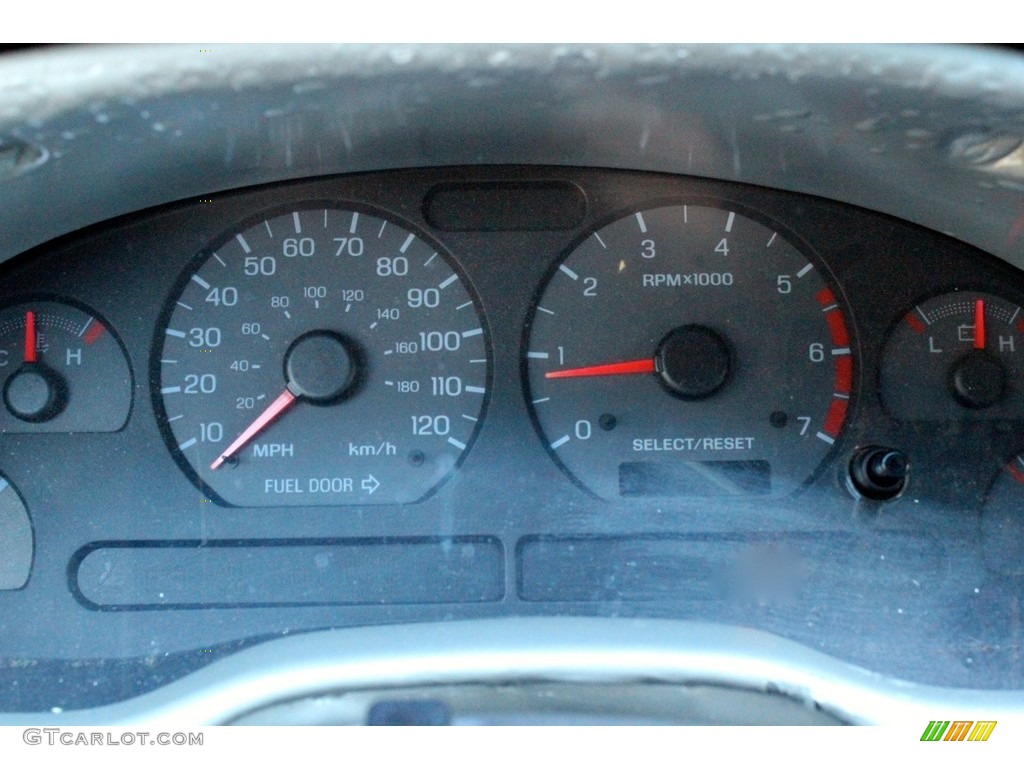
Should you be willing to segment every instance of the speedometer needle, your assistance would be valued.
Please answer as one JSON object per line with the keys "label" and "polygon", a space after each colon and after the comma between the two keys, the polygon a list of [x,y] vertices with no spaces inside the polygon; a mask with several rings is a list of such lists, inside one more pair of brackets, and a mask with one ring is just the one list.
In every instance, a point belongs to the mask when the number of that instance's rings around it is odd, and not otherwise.
{"label": "speedometer needle", "polygon": [[601,376],[625,374],[639,374],[652,373],[656,371],[654,358],[650,358],[616,363],[590,366],[546,372],[544,377],[548,379],[579,377]]}
{"label": "speedometer needle", "polygon": [[289,408],[297,400],[296,395],[286,388],[242,433],[211,465],[211,470],[215,470],[272,422]]}

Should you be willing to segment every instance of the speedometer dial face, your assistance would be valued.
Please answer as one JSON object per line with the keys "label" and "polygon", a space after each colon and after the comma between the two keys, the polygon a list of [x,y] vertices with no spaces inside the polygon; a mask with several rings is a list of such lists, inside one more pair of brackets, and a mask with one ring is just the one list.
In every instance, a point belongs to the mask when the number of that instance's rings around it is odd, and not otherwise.
{"label": "speedometer dial face", "polygon": [[848,413],[853,386],[853,347],[840,297],[823,266],[773,229],[733,210],[691,205],[673,205],[634,213],[609,224],[584,240],[554,269],[537,302],[527,336],[524,365],[535,424],[553,456],[576,481],[602,498],[702,497],[726,495],[779,496],[792,492],[812,476],[839,438]]}
{"label": "speedometer dial face", "polygon": [[180,461],[208,493],[229,504],[252,506],[409,503],[423,498],[454,472],[475,439],[485,407],[490,370],[486,328],[473,295],[451,262],[437,247],[398,223],[359,211],[320,207],[293,210],[240,227],[218,242],[186,272],[167,307],[154,349],[154,395],[167,440]]}

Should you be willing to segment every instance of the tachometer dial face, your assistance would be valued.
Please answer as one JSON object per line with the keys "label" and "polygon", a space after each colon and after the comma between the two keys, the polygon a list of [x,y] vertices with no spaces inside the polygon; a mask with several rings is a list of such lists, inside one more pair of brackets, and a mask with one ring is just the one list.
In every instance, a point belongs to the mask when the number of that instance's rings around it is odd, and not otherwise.
{"label": "tachometer dial face", "polygon": [[674,205],[640,211],[615,221],[587,237],[553,270],[537,301],[525,344],[524,367],[535,422],[552,455],[575,480],[602,498],[701,497],[728,495],[779,496],[792,492],[812,476],[841,435],[854,387],[854,348],[841,299],[823,265],[773,229],[734,210],[698,205]]}
{"label": "tachometer dial face", "polygon": [[354,210],[318,207],[288,211],[237,229],[218,242],[186,272],[166,309],[153,364],[154,395],[167,440],[181,461],[207,492],[230,504],[251,506],[409,503],[423,498],[453,473],[474,441],[483,415],[490,374],[487,331],[473,294],[447,256],[427,240],[393,221]]}

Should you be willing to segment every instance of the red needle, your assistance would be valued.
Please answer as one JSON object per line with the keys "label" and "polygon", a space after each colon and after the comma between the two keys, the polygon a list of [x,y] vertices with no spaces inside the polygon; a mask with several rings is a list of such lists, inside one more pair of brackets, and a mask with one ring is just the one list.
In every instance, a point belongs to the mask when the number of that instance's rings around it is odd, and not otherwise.
{"label": "red needle", "polygon": [[36,329],[35,316],[33,311],[27,311],[25,319],[24,360],[27,363],[33,363],[37,362],[36,336]]}
{"label": "red needle", "polygon": [[561,378],[626,374],[637,374],[652,373],[656,371],[654,358],[592,366],[546,372],[545,378],[550,379]]}
{"label": "red needle", "polygon": [[211,470],[215,470],[250,440],[290,407],[296,401],[296,397],[290,390],[285,389],[250,425],[211,465]]}
{"label": "red needle", "polygon": [[982,299],[978,299],[975,304],[974,341],[973,345],[975,349],[983,350],[986,346],[985,335],[984,303]]}

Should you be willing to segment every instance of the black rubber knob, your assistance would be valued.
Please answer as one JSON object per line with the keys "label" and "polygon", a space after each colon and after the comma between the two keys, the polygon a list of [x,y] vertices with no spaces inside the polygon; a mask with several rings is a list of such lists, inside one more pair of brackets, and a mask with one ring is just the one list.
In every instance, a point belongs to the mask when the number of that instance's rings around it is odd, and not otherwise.
{"label": "black rubber knob", "polygon": [[1005,391],[1007,375],[1005,368],[1001,362],[985,350],[973,350],[955,361],[950,370],[950,387],[955,400],[965,407],[973,409],[982,409],[992,406],[1001,399]]}
{"label": "black rubber knob", "polygon": [[5,404],[10,413],[23,421],[37,423],[49,420],[60,414],[67,405],[68,397],[67,385],[62,376],[45,365],[38,363],[26,363],[6,380],[3,395]]}
{"label": "black rubber knob", "polygon": [[856,494],[872,500],[881,501],[893,499],[905,489],[909,474],[909,460],[906,454],[900,450],[875,446],[869,446],[856,452],[851,459],[849,469],[849,478],[851,487]]}
{"label": "black rubber knob", "polygon": [[358,382],[360,365],[356,347],[340,335],[329,331],[313,331],[298,338],[289,349],[285,357],[285,374],[289,389],[296,395],[314,404],[328,404],[336,402],[351,394]]}
{"label": "black rubber knob", "polygon": [[660,343],[655,356],[655,364],[662,383],[671,393],[684,399],[702,399],[710,396],[719,390],[727,381],[731,370],[731,354],[729,346],[723,337],[710,328],[700,325],[687,325],[674,329]]}

